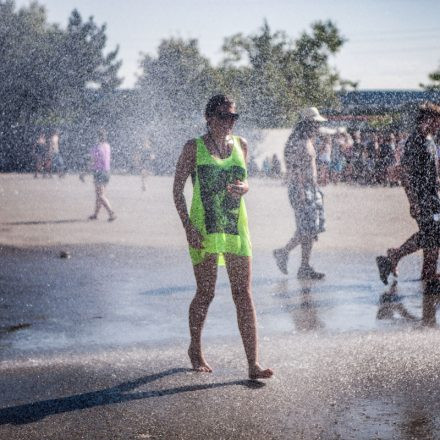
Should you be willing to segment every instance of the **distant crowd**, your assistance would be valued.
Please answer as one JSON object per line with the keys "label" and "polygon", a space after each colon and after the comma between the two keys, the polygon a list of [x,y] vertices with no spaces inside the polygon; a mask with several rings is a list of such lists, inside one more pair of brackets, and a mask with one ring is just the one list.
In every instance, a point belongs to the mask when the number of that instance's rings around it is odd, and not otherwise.
{"label": "distant crowd", "polygon": [[53,129],[49,130],[42,130],[40,131],[34,144],[32,152],[34,165],[34,177],[37,178],[39,173],[44,177],[52,177],[52,173],[56,173],[61,177],[65,176],[66,170],[65,163],[60,151],[60,133],[58,129]]}
{"label": "distant crowd", "polygon": [[[321,186],[342,182],[351,184],[370,185],[396,186],[400,185],[399,173],[400,161],[408,133],[400,130],[395,131],[389,130],[378,131],[370,130],[358,130],[350,131],[342,129],[324,130],[317,135],[315,142],[318,176],[318,182]],[[52,177],[53,172],[62,177],[66,174],[67,168],[60,149],[60,133],[58,129],[40,131],[33,146],[34,176],[40,174],[44,177]],[[282,159],[275,154],[270,158],[266,156],[260,168],[252,157],[248,167],[250,176],[277,178],[283,178]],[[136,151],[133,156],[133,166],[129,169],[136,173],[140,172],[143,177],[146,169],[153,170],[154,155],[150,145],[146,141],[146,145]],[[437,156],[440,161],[440,135],[434,141],[437,146]]]}
{"label": "distant crowd", "polygon": [[[315,144],[317,159],[318,181],[321,186],[331,183],[336,184],[340,182],[352,184],[394,186],[400,185],[399,171],[400,161],[408,134],[407,132],[386,130],[382,131],[366,131],[356,130],[351,132],[341,129],[332,134],[321,133],[316,137]],[[263,162],[261,169],[253,164],[253,174],[267,177],[278,178],[283,176],[280,159],[276,154],[270,158],[266,158]],[[434,139],[437,149],[437,156],[440,161],[440,139]]]}
{"label": "distant crowd", "polygon": [[317,143],[318,181],[322,184],[343,182],[370,185],[377,184],[395,186],[399,185],[399,171],[400,161],[408,133],[400,131],[394,132],[390,131],[382,132],[362,132],[358,130],[351,134],[347,132],[338,133],[332,137],[328,135],[324,137],[319,137]]}

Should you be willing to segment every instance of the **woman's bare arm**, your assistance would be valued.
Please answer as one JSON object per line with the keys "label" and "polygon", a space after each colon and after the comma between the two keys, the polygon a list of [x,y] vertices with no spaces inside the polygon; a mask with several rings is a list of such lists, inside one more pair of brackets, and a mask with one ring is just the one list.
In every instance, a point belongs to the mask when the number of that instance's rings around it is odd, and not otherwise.
{"label": "woman's bare arm", "polygon": [[202,248],[202,236],[191,223],[184,194],[184,189],[186,181],[195,169],[196,157],[196,145],[194,140],[187,142],[184,146],[176,166],[173,188],[173,197],[176,208],[185,230],[188,243],[193,247],[198,249]]}
{"label": "woman's bare arm", "polygon": [[[249,188],[248,182],[247,179],[243,181],[238,181],[238,180],[233,184],[229,184],[228,187],[228,191],[233,195],[236,197],[240,197],[248,192]],[[240,144],[244,157],[246,165],[248,162],[248,145],[247,141],[243,138],[239,136]]]}
{"label": "woman's bare arm", "polygon": [[247,140],[242,137],[239,137],[240,143],[243,153],[245,159],[245,163],[248,164],[248,144]]}
{"label": "woman's bare arm", "polygon": [[185,228],[189,222],[189,217],[186,202],[183,191],[184,191],[185,184],[188,178],[194,170],[195,166],[195,145],[194,141],[189,141],[184,145],[176,166],[173,188],[173,196],[175,205],[180,218]]}

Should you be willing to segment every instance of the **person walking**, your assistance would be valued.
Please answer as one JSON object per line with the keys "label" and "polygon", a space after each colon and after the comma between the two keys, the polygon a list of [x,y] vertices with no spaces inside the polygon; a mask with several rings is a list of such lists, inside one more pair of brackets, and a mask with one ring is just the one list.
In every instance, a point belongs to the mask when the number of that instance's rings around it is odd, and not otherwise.
{"label": "person walking", "polygon": [[380,278],[384,284],[388,284],[388,277],[392,273],[397,277],[397,265],[402,258],[423,248],[422,279],[429,282],[437,282],[436,270],[440,243],[440,198],[438,194],[439,186],[439,180],[438,164],[435,145],[432,138],[440,129],[440,106],[430,102],[426,102],[419,107],[414,130],[406,142],[400,165],[401,174],[400,178],[408,199],[410,208],[410,214],[417,222],[419,231],[413,235],[398,248],[388,249],[386,256],[377,256],[376,261]]}
{"label": "person walking", "polygon": [[93,174],[96,198],[95,209],[94,213],[89,218],[89,220],[97,220],[99,212],[102,206],[105,208],[108,214],[108,221],[113,221],[117,218],[105,194],[105,186],[109,183],[110,177],[111,147],[107,141],[107,135],[104,129],[98,132],[98,143],[91,149],[90,154],[91,160],[90,167]]}
{"label": "person walking", "polygon": [[289,253],[300,244],[302,253],[301,264],[297,273],[298,279],[322,279],[326,275],[316,271],[311,267],[309,262],[314,241],[318,239],[318,234],[325,230],[324,225],[325,221],[323,203],[323,196],[317,184],[316,152],[313,141],[320,124],[326,120],[314,106],[305,110],[300,114],[300,119],[287,141],[284,152],[289,200],[295,214],[296,230],[293,236],[283,248],[275,249],[273,253],[277,266],[283,274],[288,274],[287,266]]}
{"label": "person walking", "polygon": [[64,161],[62,156],[60,152],[60,133],[58,129],[54,129],[51,133],[49,140],[49,147],[51,159],[51,165],[52,171],[56,172],[60,178],[65,176],[66,171]]}
{"label": "person walking", "polygon": [[44,176],[43,170],[46,151],[47,139],[44,130],[41,130],[33,146],[34,171],[34,178],[38,178],[38,173],[40,173]]}
{"label": "person walking", "polygon": [[[250,379],[261,379],[270,378],[273,374],[272,369],[263,369],[258,361],[256,314],[251,291],[251,245],[245,205],[243,197],[248,191],[246,164],[248,147],[247,142],[241,137],[232,135],[233,126],[238,117],[234,101],[224,95],[215,95],[208,101],[205,111],[205,116],[207,123],[207,132],[199,138],[188,141],[184,146],[176,166],[173,189],[174,203],[185,230],[197,286],[196,292],[189,309],[189,320],[191,339],[188,353],[193,369],[199,372],[209,372],[213,370],[204,358],[201,341],[202,330],[210,304],[214,297],[218,265],[226,265],[237,313],[238,324],[248,363],[248,373]],[[192,176],[193,192],[190,214],[188,214],[184,193],[184,186],[189,176]]]}
{"label": "person walking", "polygon": [[141,187],[142,191],[146,191],[146,181],[149,174],[152,170],[152,165],[155,159],[155,156],[152,150],[151,145],[149,140],[147,139],[144,143],[141,150],[140,157],[140,167],[141,183]]}

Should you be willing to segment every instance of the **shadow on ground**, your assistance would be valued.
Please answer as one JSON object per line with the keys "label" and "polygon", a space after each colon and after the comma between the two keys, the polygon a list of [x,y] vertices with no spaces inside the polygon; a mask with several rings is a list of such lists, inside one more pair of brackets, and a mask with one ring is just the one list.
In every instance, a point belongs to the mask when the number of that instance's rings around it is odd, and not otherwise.
{"label": "shadow on ground", "polygon": [[0,409],[0,425],[9,424],[19,425],[26,424],[38,421],[52,415],[131,401],[198,391],[237,385],[246,387],[252,389],[258,389],[266,385],[262,382],[251,380],[241,380],[203,384],[198,384],[148,391],[126,393],[136,388],[169,376],[192,371],[186,368],[173,368],[154,374],[138,378],[137,380],[122,383],[114,387],[108,388],[102,390],[79,394],[61,398],[47,400]]}

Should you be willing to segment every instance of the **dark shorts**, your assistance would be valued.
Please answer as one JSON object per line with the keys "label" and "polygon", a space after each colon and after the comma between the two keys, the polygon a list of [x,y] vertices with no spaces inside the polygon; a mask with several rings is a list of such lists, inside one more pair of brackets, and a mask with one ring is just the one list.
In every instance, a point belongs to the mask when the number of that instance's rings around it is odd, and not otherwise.
{"label": "dark shorts", "polygon": [[421,248],[426,249],[432,249],[440,247],[440,221],[435,221],[433,216],[426,216],[417,220],[419,228],[420,236],[418,243]]}
{"label": "dark shorts", "polygon": [[103,185],[107,185],[109,182],[110,178],[110,174],[109,172],[101,171],[97,171],[93,173],[95,185],[96,184]]}
{"label": "dark shorts", "polygon": [[320,166],[324,166],[329,167],[331,162],[330,161],[329,159],[323,158],[318,158],[317,160],[317,164]]}
{"label": "dark shorts", "polygon": [[60,171],[64,170],[64,161],[61,155],[62,154],[57,153],[53,156],[52,163],[53,169],[56,171]]}
{"label": "dark shorts", "polygon": [[290,203],[294,210],[297,230],[298,235],[301,237],[309,237],[317,239],[318,234],[325,231],[325,216],[323,202],[323,195],[319,188],[311,186],[305,190],[305,200],[300,199],[298,190],[296,185],[292,184],[288,184],[288,194]]}
{"label": "dark shorts", "polygon": [[41,145],[37,145],[35,148],[34,152],[36,159],[41,160],[43,160],[45,156],[46,152],[46,151],[45,147]]}

